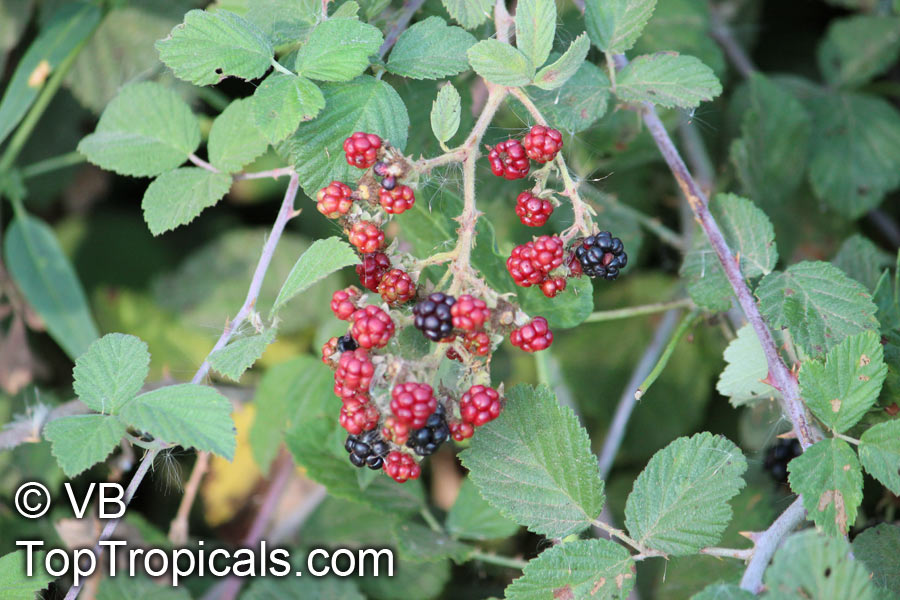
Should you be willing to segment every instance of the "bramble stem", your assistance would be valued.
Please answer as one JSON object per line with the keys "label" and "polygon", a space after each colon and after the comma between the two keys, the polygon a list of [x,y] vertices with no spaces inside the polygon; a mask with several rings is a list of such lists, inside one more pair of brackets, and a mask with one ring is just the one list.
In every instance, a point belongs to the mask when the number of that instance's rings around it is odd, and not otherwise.
{"label": "bramble stem", "polygon": [[746,561],[750,559],[753,556],[754,548],[740,549],[723,548],[713,547],[700,549],[700,554],[702,554],[726,558],[733,558]]}
{"label": "bramble stem", "polygon": [[696,309],[687,315],[683,319],[668,343],[662,354],[654,367],[637,389],[634,394],[636,400],[640,400],[645,393],[653,384],[667,365],[678,343],[695,323],[698,319],[700,315],[699,311]]}
{"label": "bramble stem", "polygon": [[612,537],[616,538],[623,542],[639,553],[632,557],[636,560],[640,560],[644,558],[655,557],[664,557],[665,553],[647,548],[629,536],[622,530],[616,528],[599,519],[595,519],[592,523],[594,526],[604,531]]}
{"label": "bramble stem", "polygon": [[630,307],[618,309],[594,312],[585,319],[584,323],[602,322],[664,312],[671,309],[684,308],[693,308],[695,304],[688,298],[684,298],[677,300]]}
{"label": "bramble stem", "polygon": [[407,28],[412,17],[424,3],[424,0],[406,0],[401,10],[400,15],[386,36],[383,43],[379,49],[378,54],[379,58],[383,59],[387,53],[394,45],[402,32]]}
{"label": "bramble stem", "polygon": [[511,557],[506,557],[491,553],[487,553],[480,551],[475,551],[470,555],[473,560],[478,560],[485,563],[521,570],[528,564],[528,561]]}
{"label": "bramble stem", "polygon": [[740,582],[740,587],[757,595],[762,591],[762,580],[764,572],[782,539],[804,520],[806,512],[803,506],[802,497],[798,496],[796,500],[776,519],[768,529],[755,538],[754,550]]}
{"label": "bramble stem", "polygon": [[270,178],[277,179],[281,177],[290,175],[294,173],[294,168],[290,166],[263,171],[244,173],[239,173],[234,175],[234,181]]}
{"label": "bramble stem", "polygon": [[196,154],[191,153],[188,157],[189,161],[195,165],[206,170],[216,173],[221,171],[208,162],[200,158]]}

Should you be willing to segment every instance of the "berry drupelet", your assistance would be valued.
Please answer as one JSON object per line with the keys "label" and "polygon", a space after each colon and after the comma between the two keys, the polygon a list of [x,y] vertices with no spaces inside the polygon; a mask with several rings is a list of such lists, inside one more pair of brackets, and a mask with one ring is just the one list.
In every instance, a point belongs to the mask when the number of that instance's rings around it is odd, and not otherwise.
{"label": "berry drupelet", "polygon": [[375,252],[363,255],[361,264],[356,266],[356,271],[362,285],[367,289],[374,292],[378,291],[378,286],[385,273],[391,269],[391,262],[387,255],[382,252]]}
{"label": "berry drupelet", "polygon": [[508,180],[514,180],[526,177],[530,168],[530,163],[525,149],[519,141],[514,139],[510,139],[496,145],[489,151],[488,158],[492,172],[495,176],[502,177]]}
{"label": "berry drupelet", "polygon": [[358,221],[352,225],[348,235],[348,238],[351,244],[358,248],[360,252],[365,254],[374,253],[381,249],[385,239],[384,233],[376,226],[372,223],[367,221]]}
{"label": "berry drupelet", "polygon": [[538,316],[530,322],[515,330],[510,335],[510,340],[513,345],[527,352],[534,352],[546,349],[552,344],[553,336],[544,317]]}
{"label": "berry drupelet", "polygon": [[369,168],[375,164],[378,157],[378,153],[382,146],[382,141],[380,137],[374,134],[361,132],[356,132],[343,142],[343,148],[345,152],[347,163],[352,166],[363,169]]}
{"label": "berry drupelet", "polygon": [[767,449],[764,461],[764,467],[771,475],[776,482],[785,483],[788,481],[788,472],[787,467],[789,462],[802,453],[802,448],[798,440],[794,439],[778,439],[775,444]]}
{"label": "berry drupelet", "polygon": [[529,227],[538,227],[544,225],[553,212],[553,206],[550,201],[533,195],[530,191],[524,191],[518,195],[515,211],[519,217],[522,224]]}
{"label": "berry drupelet", "polygon": [[379,199],[381,207],[389,214],[400,214],[412,208],[415,202],[415,195],[412,189],[406,185],[402,185],[387,189],[382,181],[382,188],[379,192]]}
{"label": "berry drupelet", "polygon": [[424,426],[412,432],[408,439],[406,445],[411,448],[414,452],[420,456],[428,456],[435,452],[439,446],[445,442],[450,436],[450,432],[445,415],[445,411],[442,405],[438,404],[437,408],[433,414],[429,416]]}
{"label": "berry drupelet", "polygon": [[552,128],[540,125],[534,125],[525,136],[523,142],[528,157],[540,163],[545,163],[553,160],[563,145],[561,133],[557,130]]}
{"label": "berry drupelet", "polygon": [[602,278],[608,280],[613,280],[617,278],[620,270],[626,266],[627,258],[622,241],[618,238],[614,237],[607,231],[603,231],[597,234],[586,237],[575,249],[575,255],[582,268],[583,273],[592,278]]}
{"label": "berry drupelet", "polygon": [[414,298],[416,293],[416,288],[410,276],[404,271],[400,269],[391,269],[382,278],[379,284],[377,290],[384,301],[391,305],[396,305],[404,303]]}
{"label": "berry drupelet", "polygon": [[414,321],[414,326],[421,331],[430,340],[436,342],[451,336],[453,328],[453,318],[451,309],[455,302],[455,298],[444,293],[436,292],[431,294],[424,300],[415,305],[413,309]]}
{"label": "berry drupelet", "polygon": [[350,462],[355,466],[360,467],[367,466],[374,471],[382,468],[384,461],[390,450],[390,446],[380,436],[377,430],[373,429],[365,432],[360,435],[349,435],[346,440],[345,444],[345,448],[350,455]]}
{"label": "berry drupelet", "polygon": [[351,188],[342,182],[337,181],[333,181],[327,186],[319,190],[317,194],[317,207],[318,211],[328,218],[335,219],[348,213],[352,205],[353,201],[351,196],[352,192]]}

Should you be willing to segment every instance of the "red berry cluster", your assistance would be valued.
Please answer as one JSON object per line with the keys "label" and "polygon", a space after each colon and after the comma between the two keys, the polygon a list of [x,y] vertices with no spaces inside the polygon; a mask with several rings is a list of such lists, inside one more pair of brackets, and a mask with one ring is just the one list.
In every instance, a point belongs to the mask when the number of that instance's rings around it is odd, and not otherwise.
{"label": "red berry cluster", "polygon": [[451,433],[455,440],[460,441],[472,436],[475,428],[485,424],[498,417],[502,409],[499,392],[489,387],[482,385],[474,385],[461,397],[459,406],[461,418],[459,422],[451,423]]}
{"label": "red berry cluster", "polygon": [[[542,284],[544,281],[552,279],[551,272],[562,265],[564,253],[564,243],[558,235],[543,235],[531,242],[515,247],[507,261],[507,268],[515,283],[522,287],[529,287]],[[565,288],[565,280],[563,279],[561,289]]]}

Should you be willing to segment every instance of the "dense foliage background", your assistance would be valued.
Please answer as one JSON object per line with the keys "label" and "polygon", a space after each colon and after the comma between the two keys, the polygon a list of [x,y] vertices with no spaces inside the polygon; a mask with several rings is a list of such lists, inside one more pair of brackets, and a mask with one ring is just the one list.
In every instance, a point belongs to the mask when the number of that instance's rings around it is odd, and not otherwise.
{"label": "dense foliage background", "polygon": [[[882,0],[731,1],[661,0],[633,54],[671,49],[698,57],[715,71],[724,93],[694,110],[669,109],[660,114],[705,191],[742,192],[766,212],[774,227],[780,269],[803,260],[829,260],[872,293],[884,269],[894,269],[900,238],[900,5]],[[125,82],[161,81],[190,103],[207,137],[213,119],[232,99],[252,96],[256,84],[232,78],[210,87],[193,87],[173,77],[153,46],[200,3],[177,0],[147,2],[116,0],[103,7],[105,15],[16,157],[14,166],[0,163],[0,196],[21,196],[28,211],[49,225],[84,290],[98,333],[131,333],[147,342],[152,358],[147,387],[189,380],[246,294],[247,284],[283,193],[285,180],[237,180],[224,200],[187,226],[153,237],[140,206],[148,179],[120,176],[86,163],[75,147],[96,125],[99,115]],[[597,224],[623,238],[630,264],[619,281],[594,285],[594,311],[605,311],[683,298],[685,281],[702,276],[704,265],[682,261],[696,234],[692,215],[638,114],[619,106],[592,83],[606,76],[601,67],[585,65],[578,84],[540,93],[541,107],[565,136],[565,151],[572,170],[586,180],[581,192],[598,211]],[[765,452],[789,426],[775,403],[724,397],[717,388],[725,350],[742,321],[735,309],[699,318],[677,345],[663,373],[636,405],[606,482],[608,517],[623,524],[625,499],[650,456],[676,438],[702,431],[724,434],[742,448],[748,460],[747,485],[732,502],[734,518],[720,546],[745,547],[739,532],[763,530],[792,502],[792,492],[764,469]],[[304,292],[281,312],[277,339],[238,384],[212,374],[211,380],[235,405],[238,446],[233,463],[215,457],[190,517],[191,538],[232,545],[242,540],[270,481],[250,445],[261,396],[316,410],[326,401],[310,390],[330,390],[313,376],[322,342],[344,331],[328,307],[332,290],[357,281],[350,268]],[[534,356],[502,345],[492,361],[494,384],[550,383],[563,403],[575,409],[599,453],[621,397],[629,397],[642,378],[630,382],[648,351],[651,366],[677,320],[656,312],[625,319],[601,320],[558,331],[551,350]],[[9,274],[9,265],[0,264],[0,423],[40,423],[48,411],[72,398],[72,360],[61,342],[51,338]],[[327,496],[298,469],[276,513],[274,532],[291,547],[394,544],[394,525],[370,507]],[[11,494],[22,479],[40,479],[58,494],[65,476],[37,431],[0,442],[0,556],[15,550],[15,539],[36,538],[71,546],[86,546],[97,536],[97,521],[76,521],[60,507],[45,520],[25,522],[8,508]],[[498,598],[518,570],[476,560],[455,564],[446,558],[420,563],[401,559],[396,578],[359,581],[361,591],[374,598]],[[132,503],[121,535],[150,544],[164,544],[195,454],[177,449],[162,456]],[[640,562],[635,593],[644,598],[688,598],[711,582],[737,580],[744,564],[708,555]],[[0,83],[10,89],[16,67],[64,1],[0,0]],[[290,220],[262,289],[261,300],[271,304],[297,258],[313,241],[342,233],[300,192],[301,217]],[[479,162],[478,206],[493,225],[501,255],[531,237],[513,212],[516,188],[491,175],[484,160]],[[428,122],[439,81],[408,79],[385,73],[409,111],[407,156],[440,154]],[[459,493],[473,494],[451,447],[442,449],[423,476],[433,510],[443,519]],[[547,547],[548,541],[491,515],[496,532],[479,546],[488,553],[531,559]],[[866,474],[863,500],[849,538],[879,523],[898,523],[899,498]],[[74,478],[77,489],[102,480],[127,482],[141,455],[126,443],[111,459]],[[485,144],[524,133],[529,122],[523,106],[510,99],[486,132]],[[463,99],[459,139],[471,128],[485,93],[476,75],[469,70],[453,80]],[[417,191],[420,202],[440,208],[444,192],[458,187],[462,170],[452,166],[429,177]],[[559,2],[555,51],[563,51],[586,27],[575,2]],[[216,4],[250,18],[268,4],[277,5],[288,29],[305,2],[228,0]],[[360,15],[387,32],[403,9],[401,1],[359,0]],[[900,357],[895,345],[880,406],[895,416]],[[412,22],[434,15],[453,22],[440,0],[427,0]],[[276,169],[285,162],[271,149],[246,170]],[[546,230],[560,231],[572,223],[566,206],[557,210]],[[215,581],[187,581],[192,597],[201,597]],[[105,597],[140,597],[128,581]],[[0,232],[12,218],[11,203],[0,202]],[[479,40],[492,35],[489,21],[470,30]],[[722,49],[742,48],[749,66]],[[62,597],[66,587],[53,584],[46,598]],[[405,244],[403,223],[387,231]],[[593,48],[588,60],[603,66],[603,54]],[[895,577],[886,597],[900,597]],[[766,73],[757,79],[746,68]]]}

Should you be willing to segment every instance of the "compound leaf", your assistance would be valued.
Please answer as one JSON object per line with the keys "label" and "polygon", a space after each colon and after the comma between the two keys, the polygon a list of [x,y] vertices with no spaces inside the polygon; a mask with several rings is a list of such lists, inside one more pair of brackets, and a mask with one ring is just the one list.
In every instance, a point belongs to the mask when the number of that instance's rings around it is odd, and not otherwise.
{"label": "compound leaf", "polygon": [[299,257],[284,283],[276,299],[272,309],[274,313],[291,299],[328,275],[342,268],[359,262],[359,258],[351,246],[338,237],[317,240]]}
{"label": "compound leaf", "polygon": [[325,106],[325,99],[320,89],[311,81],[302,77],[273,72],[257,88],[252,98],[252,120],[268,141],[273,144],[280,142],[296,131],[301,122],[313,120]]}
{"label": "compound leaf", "polygon": [[233,101],[214,121],[209,134],[208,149],[210,164],[227,173],[237,172],[265,152],[269,143],[254,123],[255,93],[254,100],[242,99]]}
{"label": "compound leaf", "polygon": [[656,0],[586,0],[585,5],[585,20],[591,40],[600,50],[612,54],[620,54],[631,48],[637,40],[641,32],[652,15],[656,5]]}
{"label": "compound leaf", "polygon": [[481,77],[495,84],[506,86],[524,86],[531,82],[535,74],[535,67],[531,60],[518,49],[508,44],[495,39],[489,39],[478,42],[467,51],[468,60],[472,67]]}
{"label": "compound leaf", "polygon": [[726,438],[705,432],[689,437],[680,437],[655,454],[638,477],[627,500],[625,509],[626,525],[631,536],[644,546],[676,556],[696,553],[703,547],[717,543],[733,514],[728,502],[745,485],[742,476],[748,465],[740,450]]}
{"label": "compound leaf", "polygon": [[80,400],[92,410],[103,413],[116,414],[121,407],[139,393],[149,372],[150,357],[147,344],[135,336],[118,333],[110,333],[92,343],[84,354],[76,359],[73,371],[74,382],[73,387]]}
{"label": "compound leaf", "polygon": [[443,5],[451,17],[462,25],[465,29],[472,29],[484,23],[490,16],[492,7],[494,3],[492,0],[442,0]]}
{"label": "compound leaf", "polygon": [[228,173],[216,172],[197,167],[183,167],[161,175],[150,184],[145,192],[142,202],[144,218],[152,234],[157,235],[191,222],[205,209],[215,205],[230,189],[233,180]]}
{"label": "compound leaf", "polygon": [[392,50],[386,67],[388,71],[406,77],[417,79],[437,79],[456,75],[470,68],[465,54],[471,46],[476,43],[476,38],[462,28],[448,25],[441,17],[433,16],[415,24],[401,34]]}
{"label": "compound leaf", "polygon": [[710,101],[722,92],[721,84],[712,70],[697,58],[672,52],[662,52],[651,55],[644,55],[636,57],[622,70],[617,78],[615,93],[624,102],[649,102],[664,107],[696,108],[703,101]]}
{"label": "compound leaf", "polygon": [[529,58],[535,67],[539,67],[545,63],[551,51],[555,35],[557,11],[555,0],[519,0],[516,6],[515,20],[516,40],[516,46],[523,54]]}
{"label": "compound leaf", "polygon": [[228,344],[223,348],[211,354],[208,359],[212,368],[234,382],[239,381],[244,372],[248,369],[262,356],[269,344],[274,342],[276,331],[273,327],[261,333],[241,338]]}
{"label": "compound leaf", "polygon": [[599,516],[604,500],[603,485],[587,434],[570,408],[560,406],[551,390],[546,386],[517,385],[507,392],[507,404],[499,418],[480,428],[472,440],[471,446],[459,456],[470,472],[469,476],[484,498],[503,514],[532,531],[549,537],[560,538],[584,530]]}
{"label": "compound leaf", "polygon": [[298,52],[295,67],[298,75],[321,81],[350,81],[365,71],[369,65],[369,56],[375,54],[383,41],[383,36],[378,29],[357,19],[347,18],[331,18],[317,25],[306,42]]}
{"label": "compound leaf", "polygon": [[862,472],[856,455],[846,441],[832,438],[819,441],[793,460],[788,465],[790,488],[797,493],[803,495],[803,503],[813,521],[829,535],[846,535],[850,525],[854,523],[859,505],[862,499]]}
{"label": "compound leaf", "polygon": [[[565,53],[552,63],[541,68],[537,73],[534,80],[534,85],[544,90],[554,90],[562,86],[576,74],[583,64],[590,46],[590,42],[586,34],[582,34],[572,41]],[[602,105],[605,111],[606,98],[604,98]]]}
{"label": "compound leaf", "polygon": [[109,415],[90,414],[64,417],[49,422],[44,428],[44,437],[52,443],[51,450],[67,477],[72,478],[107,458],[119,444],[126,431],[126,427],[118,418]]}

